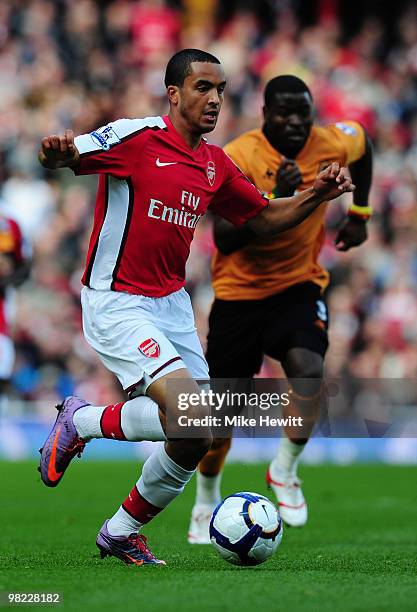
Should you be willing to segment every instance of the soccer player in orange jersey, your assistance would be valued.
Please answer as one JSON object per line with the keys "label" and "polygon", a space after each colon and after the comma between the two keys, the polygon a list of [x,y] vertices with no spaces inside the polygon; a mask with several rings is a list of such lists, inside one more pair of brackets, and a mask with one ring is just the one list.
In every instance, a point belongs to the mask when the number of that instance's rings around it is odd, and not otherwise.
{"label": "soccer player in orange jersey", "polygon": [[[300,431],[288,430],[284,433],[276,457],[271,462],[266,479],[275,492],[284,521],[291,526],[303,526],[307,520],[307,508],[297,475],[298,460],[308,440],[317,418],[324,359],[328,344],[327,331],[328,321],[323,292],[328,285],[329,274],[319,263],[318,258],[324,241],[326,204],[322,204],[299,225],[272,238],[257,237],[247,226],[237,228],[217,216],[215,223],[215,240],[217,248],[212,269],[215,300],[210,314],[207,355],[211,378],[251,378],[259,371],[265,355],[279,360],[291,384],[292,394],[288,414],[304,416],[304,428]],[[356,122],[344,121],[322,127],[313,122],[314,109],[311,93],[303,81],[293,75],[283,75],[270,80],[265,89],[264,122],[263,127],[245,133],[225,146],[225,151],[259,189],[270,197],[289,196],[310,187],[318,170],[326,166],[333,160],[348,166],[356,187],[353,204],[341,226],[335,242],[337,250],[345,251],[364,242],[367,237],[366,223],[372,212],[368,204],[372,173],[372,147],[364,128]],[[199,466],[196,499],[189,532],[189,541],[193,543],[208,543],[208,523],[213,507],[220,499],[220,483],[222,466],[230,445],[230,440],[217,439]]]}

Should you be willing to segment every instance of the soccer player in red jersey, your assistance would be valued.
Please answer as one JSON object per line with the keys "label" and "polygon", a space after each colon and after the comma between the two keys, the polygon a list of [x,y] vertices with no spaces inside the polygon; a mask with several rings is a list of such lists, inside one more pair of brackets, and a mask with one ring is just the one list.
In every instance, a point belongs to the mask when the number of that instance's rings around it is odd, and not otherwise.
{"label": "soccer player in red jersey", "polygon": [[20,228],[16,221],[0,214],[0,402],[6,393],[13,367],[15,355],[13,342],[10,336],[10,319],[8,306],[11,298],[10,292],[12,287],[17,287],[26,279],[29,273],[29,262],[27,248],[24,242]]}
{"label": "soccer player in red jersey", "polygon": [[[165,80],[170,108],[168,116],[139,119],[120,119],[91,133],[75,138],[69,129],[61,136],[49,136],[42,140],[39,158],[42,165],[51,169],[70,167],[77,174],[100,174],[93,228],[83,278],[82,302],[84,335],[111,371],[118,377],[129,399],[121,404],[102,407],[93,406],[78,398],[67,398],[59,408],[57,420],[41,452],[40,472],[45,485],[56,486],[73,457],[84,449],[85,442],[93,438],[106,437],[121,440],[166,440],[144,463],[141,476],[115,515],[103,524],[96,541],[102,555],[112,555],[135,565],[162,563],[150,551],[140,529],[182,492],[211,443],[210,429],[202,431],[198,438],[165,438],[166,422],[178,409],[177,394],[169,392],[169,384],[180,380],[182,394],[194,394],[199,392],[198,382],[208,381],[208,368],[197,336],[189,297],[185,290],[185,267],[195,228],[201,216],[210,210],[237,225],[247,224],[253,231],[262,235],[271,235],[293,226],[305,218],[324,200],[332,199],[353,187],[345,169],[334,163],[318,175],[312,187],[293,197],[267,201],[219,147],[208,144],[202,135],[214,129],[222,103],[226,80],[220,62],[212,55],[200,50],[186,49],[174,55],[167,65]],[[205,417],[209,410],[202,403],[188,407],[187,418]]]}

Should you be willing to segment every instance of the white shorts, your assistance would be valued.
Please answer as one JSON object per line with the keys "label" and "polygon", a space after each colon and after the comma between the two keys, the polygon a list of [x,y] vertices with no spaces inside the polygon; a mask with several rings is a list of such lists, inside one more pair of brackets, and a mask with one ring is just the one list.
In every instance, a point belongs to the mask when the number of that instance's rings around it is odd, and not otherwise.
{"label": "white shorts", "polygon": [[105,366],[116,375],[124,389],[130,397],[145,393],[150,384],[167,374],[181,368],[187,368],[193,378],[197,380],[208,380],[208,366],[196,330],[190,297],[184,288],[163,298],[153,298],[106,290],[95,290],[84,287],[81,293],[84,335],[90,346],[96,350]]}
{"label": "white shorts", "polygon": [[13,367],[15,359],[15,351],[12,339],[8,336],[0,333],[0,380],[8,380],[11,376],[13,371]]}

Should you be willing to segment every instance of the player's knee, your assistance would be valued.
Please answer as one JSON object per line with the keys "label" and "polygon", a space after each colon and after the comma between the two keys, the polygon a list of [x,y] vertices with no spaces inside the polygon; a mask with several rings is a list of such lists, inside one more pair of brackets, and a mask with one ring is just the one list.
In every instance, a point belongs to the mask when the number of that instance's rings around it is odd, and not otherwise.
{"label": "player's knee", "polygon": [[300,348],[290,350],[285,361],[285,370],[294,391],[299,395],[305,397],[309,397],[318,393],[320,389],[324,368],[324,361],[322,356],[309,350]]}
{"label": "player's knee", "polygon": [[194,458],[198,461],[204,457],[209,450],[210,450],[213,438],[210,432],[206,432],[203,437],[186,439],[183,441],[183,445],[186,451],[189,456]]}
{"label": "player's knee", "polygon": [[320,358],[312,362],[300,363],[298,376],[297,374],[297,378],[305,379],[311,381],[315,381],[317,384],[319,386],[323,377],[323,362]]}
{"label": "player's knee", "polygon": [[288,353],[285,363],[287,375],[291,378],[321,379],[323,375],[324,363],[323,357],[319,354],[305,349],[291,349]]}
{"label": "player's knee", "polygon": [[209,451],[212,445],[213,438],[211,432],[206,436],[206,437],[198,439],[198,447],[202,454],[202,457]]}

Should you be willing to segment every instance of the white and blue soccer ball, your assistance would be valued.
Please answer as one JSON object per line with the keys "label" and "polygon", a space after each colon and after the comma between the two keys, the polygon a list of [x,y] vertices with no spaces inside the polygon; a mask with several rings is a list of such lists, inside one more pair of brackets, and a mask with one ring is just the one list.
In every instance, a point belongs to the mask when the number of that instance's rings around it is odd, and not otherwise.
{"label": "white and blue soccer ball", "polygon": [[210,536],[212,544],[222,558],[235,565],[252,566],[260,564],[267,560],[274,554],[281,542],[283,533],[283,524],[276,506],[266,497],[256,493],[248,492],[240,492],[226,497],[214,510],[210,524]]}

